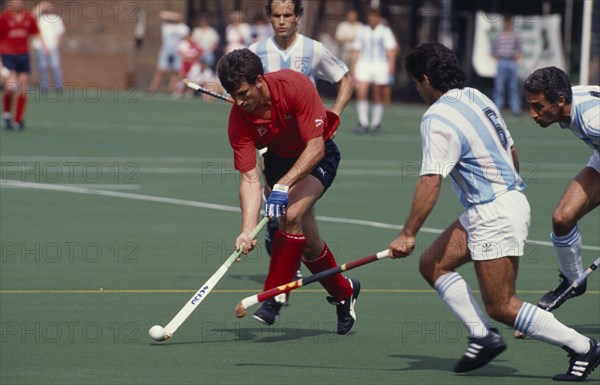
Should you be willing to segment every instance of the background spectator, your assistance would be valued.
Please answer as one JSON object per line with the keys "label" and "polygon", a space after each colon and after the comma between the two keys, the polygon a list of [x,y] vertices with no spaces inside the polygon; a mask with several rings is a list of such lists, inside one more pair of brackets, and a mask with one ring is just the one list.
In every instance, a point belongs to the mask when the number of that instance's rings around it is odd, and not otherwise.
{"label": "background spectator", "polygon": [[[494,101],[500,110],[502,110],[506,96],[510,107],[511,113],[515,115],[519,114],[521,109],[521,102],[518,87],[518,62],[522,55],[522,42],[520,37],[517,32],[513,30],[513,25],[510,15],[504,15],[503,20],[503,31],[498,33],[492,44],[492,55],[497,61],[497,72],[494,83]],[[504,95],[506,83],[508,83],[508,95]]]}
{"label": "background spectator", "polygon": [[224,53],[228,53],[236,49],[244,48],[248,47],[251,42],[251,28],[249,24],[245,22],[244,14],[240,11],[233,11],[230,16],[230,24],[227,25],[226,30],[226,37],[227,45]]}
{"label": "background spectator", "polygon": [[217,49],[220,41],[220,37],[216,29],[209,25],[207,17],[201,17],[198,26],[193,29],[192,36],[193,41],[202,49],[202,60],[205,64],[214,69],[216,61],[215,52]]}
{"label": "background spectator", "polygon": [[58,15],[56,6],[47,1],[41,1],[34,9],[34,14],[37,19],[40,36],[34,39],[32,43],[36,53],[36,60],[39,76],[40,88],[45,91],[49,85],[49,77],[48,75],[49,69],[52,75],[55,87],[61,91],[63,87],[63,76],[61,66],[59,47],[65,32],[65,28],[62,18]]}
{"label": "background spectator", "polygon": [[363,25],[358,19],[358,12],[353,8],[346,10],[345,21],[342,22],[336,27],[335,38],[341,47],[340,58],[347,64],[351,64],[354,47],[354,43],[359,31]]}
{"label": "background spectator", "polygon": [[[8,77],[4,84],[3,95],[3,121],[7,130],[21,130],[25,128],[24,118],[27,101],[27,83],[30,71],[29,38],[40,34],[34,15],[25,7],[23,0],[11,0],[7,2],[5,10],[0,13],[0,53],[3,65],[9,70]],[[12,113],[13,95],[18,91],[13,124]]]}
{"label": "background spectator", "polygon": [[162,33],[162,43],[158,60],[157,68],[148,91],[153,93],[158,90],[164,72],[170,73],[169,92],[173,92],[176,90],[178,81],[178,74],[181,68],[181,60],[177,52],[180,41],[190,33],[189,27],[181,21],[181,14],[175,12],[163,11],[159,14],[162,21],[161,31]]}

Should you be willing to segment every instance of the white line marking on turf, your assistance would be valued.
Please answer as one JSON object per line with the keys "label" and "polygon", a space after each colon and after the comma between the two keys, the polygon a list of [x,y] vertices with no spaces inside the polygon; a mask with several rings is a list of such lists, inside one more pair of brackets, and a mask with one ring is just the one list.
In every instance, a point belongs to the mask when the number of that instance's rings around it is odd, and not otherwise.
{"label": "white line marking on turf", "polygon": [[[138,194],[105,190],[98,190],[87,188],[64,185],[35,183],[6,180],[0,181],[0,187],[16,187],[65,192],[129,199],[152,202],[172,204],[176,205],[194,207],[233,212],[241,212],[239,207],[179,199]],[[400,230],[404,226],[372,221],[322,216],[317,216],[317,220],[328,222],[359,225],[380,228]],[[545,246],[554,246],[551,242],[535,240],[528,240],[529,243]],[[422,228],[421,231],[427,233],[440,234],[444,230],[429,228]],[[584,245],[582,248],[587,250],[600,251],[600,247]]]}
{"label": "white line marking on turf", "polygon": [[[69,184],[69,186],[79,188],[84,188],[98,190],[108,189],[121,190],[137,190],[141,188],[141,184],[132,184],[134,183],[126,184],[97,184],[89,183],[87,184]],[[4,183],[2,187],[13,188],[31,188],[28,186],[16,185],[8,184],[4,186]]]}

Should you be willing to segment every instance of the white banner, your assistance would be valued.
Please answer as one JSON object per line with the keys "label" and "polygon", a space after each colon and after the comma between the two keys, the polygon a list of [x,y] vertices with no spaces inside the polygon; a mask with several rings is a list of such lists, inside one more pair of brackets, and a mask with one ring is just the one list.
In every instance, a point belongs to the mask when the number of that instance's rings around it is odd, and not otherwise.
{"label": "white banner", "polygon": [[[555,66],[565,70],[565,62],[560,31],[561,15],[556,14],[544,16],[535,15],[531,16],[513,16],[513,29],[520,34],[523,44],[523,54],[519,64],[519,78],[524,79],[536,69],[548,66]],[[491,54],[492,42],[496,35],[503,27],[503,16],[499,14],[494,14],[478,11],[476,15],[474,45],[472,63],[477,75],[484,77],[496,77],[497,63]]]}

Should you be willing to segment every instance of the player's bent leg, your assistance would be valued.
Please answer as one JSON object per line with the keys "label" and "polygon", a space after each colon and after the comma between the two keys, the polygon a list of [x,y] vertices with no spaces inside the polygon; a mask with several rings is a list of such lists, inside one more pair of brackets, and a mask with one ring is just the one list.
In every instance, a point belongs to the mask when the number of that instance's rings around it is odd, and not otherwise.
{"label": "player's bent leg", "polygon": [[444,275],[454,271],[457,268],[471,261],[469,251],[467,245],[467,232],[457,219],[435,240],[421,256],[419,262],[419,270],[424,279],[433,287],[437,279]]}
{"label": "player's bent leg", "polygon": [[[582,240],[577,223],[581,218],[600,204],[600,173],[593,167],[588,166],[581,170],[575,178],[571,181],[556,208],[552,216],[553,230],[551,237],[559,264],[559,275],[560,283],[556,288],[546,293],[538,302],[538,306],[545,309],[569,287],[583,272],[583,265],[581,257]],[[568,299],[584,294],[586,290],[586,281],[569,295]],[[592,166],[600,167],[593,162],[600,163],[595,157],[599,157],[596,152],[590,159]]]}
{"label": "player's bent leg", "polygon": [[[347,278],[341,274],[337,274],[330,277],[322,279],[320,283],[330,295],[326,298],[328,302],[336,306],[336,312],[338,321],[337,328],[337,333],[341,335],[349,334],[354,325],[356,320],[355,305],[361,288],[360,283],[357,279]],[[326,243],[321,240],[315,218],[313,205],[306,213],[302,222],[304,233],[308,240],[302,261],[313,274],[332,268],[337,266],[334,256]]]}

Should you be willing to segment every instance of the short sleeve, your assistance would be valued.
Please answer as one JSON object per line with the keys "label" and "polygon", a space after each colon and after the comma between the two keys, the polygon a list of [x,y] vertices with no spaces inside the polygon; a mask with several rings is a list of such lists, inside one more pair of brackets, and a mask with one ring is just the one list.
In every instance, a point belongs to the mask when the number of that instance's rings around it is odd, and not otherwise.
{"label": "short sleeve", "polygon": [[253,138],[247,134],[246,123],[235,110],[235,105],[231,111],[229,118],[228,129],[228,133],[230,144],[233,150],[234,156],[234,168],[242,173],[248,172],[249,171],[256,167],[256,150]]}
{"label": "short sleeve", "polygon": [[445,125],[440,121],[432,117],[424,117],[421,124],[422,155],[423,157],[422,166],[420,175],[436,174],[445,177],[453,170],[460,158],[461,152],[461,142],[455,130]]}
{"label": "short sleeve", "polygon": [[321,60],[319,61],[317,78],[327,81],[331,83],[337,83],[349,70],[346,64],[334,55],[330,50],[325,47],[322,47],[322,51]]}

